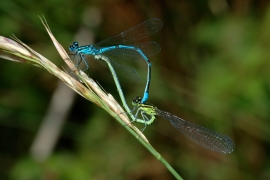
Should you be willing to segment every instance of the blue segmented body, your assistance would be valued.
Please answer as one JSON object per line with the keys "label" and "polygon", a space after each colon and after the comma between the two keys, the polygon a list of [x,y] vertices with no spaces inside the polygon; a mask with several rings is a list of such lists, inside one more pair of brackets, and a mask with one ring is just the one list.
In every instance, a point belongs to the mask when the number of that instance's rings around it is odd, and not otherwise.
{"label": "blue segmented body", "polygon": [[118,63],[114,61],[124,57],[125,59],[129,60],[133,60],[142,59],[146,61],[148,67],[147,80],[142,102],[146,102],[149,96],[149,90],[151,78],[151,69],[152,65],[148,58],[148,57],[156,54],[160,51],[160,47],[157,43],[153,42],[147,42],[136,44],[132,44],[133,42],[150,36],[159,31],[163,25],[163,23],[160,19],[155,18],[145,21],[140,24],[117,35],[102,41],[94,45],[89,45],[79,46],[79,42],[73,42],[69,49],[70,51],[74,52],[74,58],[80,55],[80,58],[77,58],[77,62],[76,67],[78,67],[82,60],[83,60],[86,65],[86,70],[90,68],[84,56],[85,55],[94,55],[92,56],[100,55],[105,56],[109,58],[110,62],[114,68],[118,69],[127,76],[136,81],[139,81],[139,77],[138,73],[134,70]]}

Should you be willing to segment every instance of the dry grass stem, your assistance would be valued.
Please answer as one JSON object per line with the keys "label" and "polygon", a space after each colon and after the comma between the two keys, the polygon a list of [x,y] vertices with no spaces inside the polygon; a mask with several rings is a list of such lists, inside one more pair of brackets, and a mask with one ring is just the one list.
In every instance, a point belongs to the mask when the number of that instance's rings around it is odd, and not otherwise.
{"label": "dry grass stem", "polygon": [[104,109],[120,123],[134,136],[159,160],[172,172],[177,179],[182,179],[177,173],[159,153],[151,146],[149,142],[146,138],[137,127],[131,124],[127,114],[113,97],[109,94],[103,91],[100,87],[94,80],[90,78],[82,71],[76,68],[76,67],[69,57],[65,50],[53,35],[48,26],[44,18],[40,18],[55,46],[60,55],[72,71],[72,72],[76,74],[79,79],[79,81],[70,76],[68,73],[60,69],[56,66],[50,61],[26,45],[14,36],[12,41],[11,39],[0,36],[0,56],[1,58],[17,62],[31,64],[46,69],[50,73],[57,77],[62,81],[69,87],[86,99],[94,103]]}

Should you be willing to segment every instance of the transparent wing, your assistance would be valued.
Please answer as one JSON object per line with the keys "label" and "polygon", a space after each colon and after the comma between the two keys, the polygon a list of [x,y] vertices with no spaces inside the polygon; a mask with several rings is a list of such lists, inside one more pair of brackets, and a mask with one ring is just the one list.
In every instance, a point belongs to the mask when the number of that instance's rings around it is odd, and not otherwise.
{"label": "transparent wing", "polygon": [[[116,48],[109,51],[104,52],[103,54],[106,56],[113,56],[113,57],[118,59],[118,61],[121,60],[132,60],[130,61],[144,60],[143,58],[136,50],[132,49],[118,48]],[[143,52],[145,56],[149,57],[154,55],[160,52],[161,48],[158,43],[152,42],[144,42],[146,43],[141,43],[133,45],[130,45],[138,48]]]}
{"label": "transparent wing", "polygon": [[132,80],[132,81],[139,82],[140,82],[140,77],[138,73],[133,69],[129,67],[119,63],[115,61],[113,61],[110,57],[110,62],[113,67],[114,67],[115,71],[120,73],[126,77]]}
{"label": "transparent wing", "polygon": [[184,135],[196,143],[208,149],[226,154],[231,153],[234,149],[234,144],[230,138],[226,135],[222,134],[198,125],[194,123],[186,121],[178,117],[167,112],[162,111],[157,109],[157,115],[158,115],[170,121],[171,124]]}
{"label": "transparent wing", "polygon": [[111,37],[96,44],[96,45],[100,46],[109,45],[124,44],[131,43],[137,40],[145,38],[152,35],[157,32],[162,28],[163,24],[163,23],[160,19],[154,18],[143,22],[115,36]]}

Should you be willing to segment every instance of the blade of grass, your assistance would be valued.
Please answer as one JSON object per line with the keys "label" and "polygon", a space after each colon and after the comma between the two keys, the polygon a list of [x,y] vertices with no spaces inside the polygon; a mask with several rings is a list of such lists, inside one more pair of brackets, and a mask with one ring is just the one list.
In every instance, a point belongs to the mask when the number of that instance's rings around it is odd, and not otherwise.
{"label": "blade of grass", "polygon": [[[69,87],[86,99],[94,103],[98,106],[102,108],[106,111],[112,116],[130,132],[133,136],[137,138],[140,143],[144,146],[160,161],[161,161],[174,176],[174,177],[178,179],[182,179],[179,175],[170,165],[151,145],[145,136],[141,132],[137,127],[130,123],[130,121],[127,115],[122,108],[113,97],[105,92],[96,84],[94,80],[90,78],[83,72],[76,69],[74,63],[70,60],[68,55],[59,42],[55,39],[48,26],[45,19],[40,18],[47,31],[60,55],[73,72],[76,74],[81,82],[78,81],[72,77],[67,73],[63,71],[56,66],[50,61],[32,49],[15,37],[13,37],[14,40],[0,36],[0,57],[12,61],[24,63],[28,63],[46,69],[50,73],[57,77],[62,81]],[[80,83],[83,82],[84,84]]]}

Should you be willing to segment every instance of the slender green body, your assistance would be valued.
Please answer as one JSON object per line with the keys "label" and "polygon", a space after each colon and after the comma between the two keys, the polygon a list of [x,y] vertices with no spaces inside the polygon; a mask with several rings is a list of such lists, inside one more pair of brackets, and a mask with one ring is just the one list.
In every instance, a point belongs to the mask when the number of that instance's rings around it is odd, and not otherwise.
{"label": "slender green body", "polygon": [[118,92],[124,108],[129,115],[132,119],[134,122],[135,118],[127,104],[122,90],[117,76],[115,71],[113,67],[110,62],[109,58],[105,57],[107,56],[98,55],[94,55],[95,59],[99,59],[105,61],[108,65],[109,68],[111,72],[116,85],[117,89]]}
{"label": "slender green body", "polygon": [[[189,122],[172,114],[168,112],[163,111],[154,106],[142,103],[141,102],[142,98],[139,96],[134,99],[132,103],[135,109],[136,108],[137,110],[135,115],[135,119],[134,121],[145,124],[143,131],[146,127],[146,126],[151,124],[156,120],[156,116],[160,116],[167,120],[179,131],[188,138],[199,145],[200,145],[208,149],[226,154],[233,152],[234,148],[234,144],[232,140],[228,136],[214,131],[204,127],[191,122]],[[143,119],[144,120],[138,119],[137,118],[139,113],[140,113]]]}

